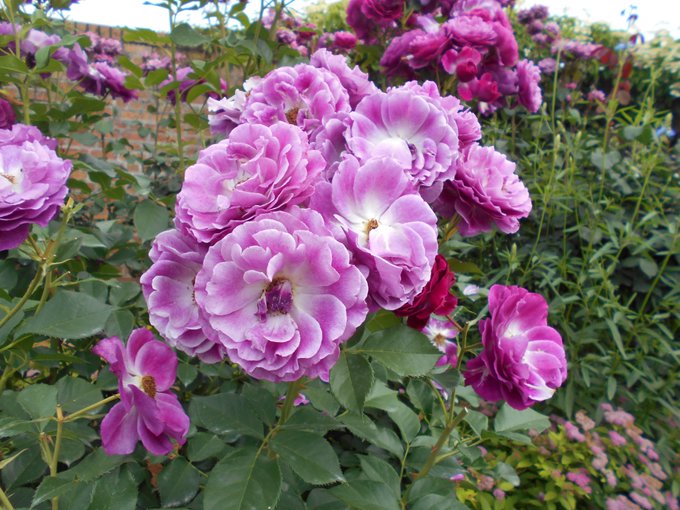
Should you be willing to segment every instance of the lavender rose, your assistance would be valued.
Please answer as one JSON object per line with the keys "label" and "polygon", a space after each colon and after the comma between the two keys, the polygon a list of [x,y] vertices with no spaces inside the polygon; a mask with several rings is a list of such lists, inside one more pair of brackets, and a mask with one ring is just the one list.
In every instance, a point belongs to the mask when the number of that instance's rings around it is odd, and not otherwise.
{"label": "lavender rose", "polygon": [[353,109],[365,97],[376,93],[378,89],[365,73],[357,66],[350,68],[345,57],[339,55],[335,55],[324,49],[320,49],[311,56],[310,63],[314,67],[328,70],[337,77],[342,85],[348,93],[350,105]]}
{"label": "lavender rose", "polygon": [[44,227],[57,213],[68,191],[66,184],[72,165],[70,161],[65,161],[58,157],[54,150],[42,142],[43,138],[35,128],[18,124],[10,130],[0,130],[0,251],[17,247],[27,238],[32,224],[37,224]]}
{"label": "lavender rose", "polygon": [[273,381],[292,381],[304,376],[328,380],[329,372],[339,356],[339,344],[349,338],[366,317],[367,283],[360,270],[350,262],[350,252],[332,236],[320,215],[314,211],[295,207],[289,212],[278,212],[262,215],[237,227],[208,251],[203,266],[196,279],[196,300],[227,350],[230,360],[238,364],[252,377]]}
{"label": "lavender rose", "polygon": [[353,156],[347,156],[341,164],[331,183],[322,183],[312,198],[310,206],[320,211],[328,221],[337,224],[344,233],[344,240],[353,252],[357,263],[368,267],[368,277],[370,306],[393,310],[411,301],[427,285],[437,252],[437,237],[436,216],[427,204],[415,190],[400,165],[391,159],[373,159],[362,165]]}
{"label": "lavender rose", "polygon": [[197,163],[186,170],[184,182],[176,202],[176,223],[180,229],[192,236],[199,242],[211,244],[228,233],[236,226],[265,212],[279,210],[303,202],[313,193],[315,184],[325,167],[325,162],[318,151],[310,150],[306,135],[296,126],[278,122],[270,127],[256,124],[246,124],[236,127],[228,138],[201,151]]}
{"label": "lavender rose", "polygon": [[466,385],[471,385],[482,398],[491,401],[505,400],[511,407],[520,410],[552,397],[556,389],[563,384],[567,376],[567,362],[561,337],[555,329],[547,325],[548,306],[543,297],[519,287],[495,285],[490,288],[488,300],[490,317],[479,322],[483,345],[481,355],[467,362],[465,374]]}
{"label": "lavender rose", "polygon": [[270,72],[254,87],[248,97],[241,118],[241,122],[257,123],[268,125],[281,121],[300,127],[313,141],[314,134],[328,119],[336,114],[350,111],[350,103],[348,94],[338,77],[330,71],[305,64],[299,64],[294,67],[281,67]]}
{"label": "lavender rose", "polygon": [[347,134],[347,143],[350,150],[361,162],[374,157],[389,157],[398,163],[416,187],[426,189],[451,177],[455,171],[454,164],[458,157],[458,130],[455,122],[451,122],[446,112],[437,104],[424,95],[415,95],[405,90],[393,89],[385,93],[380,92],[364,99],[350,115],[352,124]]}
{"label": "lavender rose", "polygon": [[541,74],[540,67],[525,59],[518,63],[517,68],[518,85],[519,89],[518,94],[519,102],[529,111],[533,113],[538,111],[542,103],[542,94],[540,86]]}
{"label": "lavender rose", "polygon": [[434,204],[435,209],[446,217],[450,217],[456,212],[461,218],[458,231],[464,236],[471,236],[491,230],[495,224],[503,233],[515,233],[519,228],[519,219],[527,217],[531,211],[532,206],[528,191],[515,172],[515,164],[491,147],[482,147],[476,144],[470,147],[464,159],[457,164],[455,176],[451,181],[445,183],[443,192]]}
{"label": "lavender rose", "polygon": [[176,230],[168,230],[158,235],[153,244],[149,256],[153,263],[140,279],[143,293],[149,309],[149,321],[170,345],[207,363],[217,363],[225,357],[225,351],[221,344],[213,340],[215,336],[197,305],[194,296],[194,282],[196,275],[200,269],[207,249],[191,238]]}

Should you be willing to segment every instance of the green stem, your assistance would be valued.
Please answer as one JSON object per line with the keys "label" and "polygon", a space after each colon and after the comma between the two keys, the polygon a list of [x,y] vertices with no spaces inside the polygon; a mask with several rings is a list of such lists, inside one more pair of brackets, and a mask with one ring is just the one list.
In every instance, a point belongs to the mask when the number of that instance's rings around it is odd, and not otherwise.
{"label": "green stem", "polygon": [[67,416],[62,419],[63,423],[67,423],[73,421],[82,417],[86,414],[93,410],[97,409],[103,406],[120,398],[120,394],[115,394],[104,399],[98,402],[79,410],[74,413]]}
{"label": "green stem", "polygon": [[4,510],[13,510],[15,509],[2,489],[0,486],[0,502],[2,503]]}
{"label": "green stem", "polygon": [[283,425],[287,420],[293,408],[295,400],[303,386],[304,377],[297,380],[290,382],[288,388],[286,396],[281,412],[280,418],[278,423],[277,428]]}
{"label": "green stem", "polygon": [[[58,463],[60,452],[63,433],[64,418],[61,406],[57,405],[56,411],[57,419],[57,428],[54,449],[52,453],[50,465],[50,475],[53,477],[57,475]],[[57,496],[52,499],[52,510],[59,510],[59,500]]]}
{"label": "green stem", "polygon": [[[426,476],[435,464],[440,450],[448,440],[451,433],[454,429],[465,417],[468,413],[467,409],[463,407],[463,410],[454,417],[446,426],[442,432],[436,444],[432,449],[431,453],[423,467],[417,475],[417,478],[421,478]],[[451,403],[452,409],[453,407],[453,403]]]}
{"label": "green stem", "polygon": [[10,310],[8,314],[3,317],[0,321],[0,328],[10,321],[10,319],[20,311],[33,293],[36,289],[42,280],[42,271],[38,270],[32,281],[30,282],[29,286],[24,294],[17,304]]}

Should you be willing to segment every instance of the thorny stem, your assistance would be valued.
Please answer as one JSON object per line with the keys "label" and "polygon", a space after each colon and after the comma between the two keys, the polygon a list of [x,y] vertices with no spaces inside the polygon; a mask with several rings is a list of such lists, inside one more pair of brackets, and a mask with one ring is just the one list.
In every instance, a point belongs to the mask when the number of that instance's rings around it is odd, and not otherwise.
{"label": "thorny stem", "polygon": [[[421,478],[426,476],[435,464],[439,452],[448,439],[451,433],[455,428],[465,417],[468,413],[467,408],[463,408],[463,410],[454,417],[446,426],[442,432],[436,444],[432,449],[431,453],[421,471],[417,473],[416,478]],[[453,410],[453,401],[451,404]]]}
{"label": "thorny stem", "polygon": [[[64,418],[61,406],[57,405],[56,409],[57,421],[57,428],[54,449],[50,461],[49,470],[50,468],[50,475],[53,477],[57,475],[58,462],[61,446],[63,432]],[[52,500],[52,510],[59,510],[59,498],[55,496]]]}
{"label": "thorny stem", "polygon": [[[104,399],[97,402],[63,418],[63,423],[67,423],[73,421],[82,417],[88,413],[120,398],[120,394],[117,393]],[[56,420],[59,421],[59,418]]]}

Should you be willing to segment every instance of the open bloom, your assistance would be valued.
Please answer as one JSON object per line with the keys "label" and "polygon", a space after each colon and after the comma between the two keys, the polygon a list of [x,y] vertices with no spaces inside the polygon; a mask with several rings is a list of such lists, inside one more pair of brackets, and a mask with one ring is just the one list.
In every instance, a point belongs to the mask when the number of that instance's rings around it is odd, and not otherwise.
{"label": "open bloom", "polygon": [[329,371],[338,359],[340,344],[350,337],[367,316],[367,283],[362,273],[350,260],[350,254],[346,247],[336,240],[320,215],[315,211],[294,207],[288,212],[277,212],[261,215],[239,226],[209,249],[196,280],[196,299],[221,343],[225,346],[230,360],[238,364],[252,377],[273,381],[292,381],[304,376],[328,380]]}
{"label": "open bloom", "polygon": [[139,328],[132,332],[125,346],[118,337],[104,338],[93,348],[93,352],[109,363],[111,372],[117,376],[119,382],[120,402],[113,406],[101,423],[101,432],[103,448],[107,454],[129,454],[133,452],[137,442],[141,440],[144,447],[154,455],[165,455],[174,449],[173,440],[179,444],[183,444],[189,428],[189,419],[175,395],[169,391],[176,378],[177,358],[170,347],[154,338],[153,334],[147,329]]}
{"label": "open bloom", "polygon": [[325,49],[320,49],[313,54],[310,59],[310,64],[317,68],[326,69],[337,77],[348,94],[350,105],[353,109],[365,97],[376,93],[378,89],[365,73],[357,66],[350,68],[345,57],[340,55],[335,55]]}
{"label": "open bloom", "polygon": [[431,314],[447,316],[454,310],[458,302],[457,297],[451,294],[450,290],[455,282],[455,275],[449,268],[447,260],[442,256],[437,254],[433,265],[430,279],[423,290],[407,304],[395,310],[395,314],[402,317],[407,317],[407,324],[414,329],[422,330],[428,322]]}
{"label": "open bloom", "polygon": [[200,269],[207,249],[193,239],[176,230],[169,230],[157,235],[150,252],[149,256],[153,263],[140,279],[143,293],[149,308],[149,319],[152,324],[169,344],[192,356],[196,356],[205,363],[216,363],[224,358],[225,352],[222,345],[213,340],[214,334],[197,305],[194,296],[194,282],[196,275]]}
{"label": "open bloom", "polygon": [[488,299],[490,317],[479,322],[479,327],[482,337],[483,349],[480,355],[468,362],[464,373],[466,385],[471,385],[482,398],[491,401],[505,400],[511,407],[520,410],[552,397],[557,388],[563,384],[567,376],[567,363],[561,336],[555,329],[547,325],[548,305],[543,297],[519,287],[495,285],[490,288]]}
{"label": "open bloom", "polygon": [[495,224],[503,233],[513,233],[519,230],[519,219],[527,217],[531,211],[532,203],[527,189],[515,173],[515,164],[491,147],[482,147],[476,144],[470,147],[464,159],[457,164],[455,177],[450,181],[445,183],[443,192],[435,203],[436,210],[446,217],[451,217],[455,212],[462,218],[458,228],[463,236],[471,236],[491,230]]}
{"label": "open bloom", "polygon": [[52,148],[52,142],[45,139],[36,128],[19,124],[15,124],[11,130],[0,130],[0,251],[11,249],[20,245],[28,236],[31,225],[36,224],[45,227],[58,212],[68,191],[66,184],[72,165],[70,161],[61,159]]}
{"label": "open bloom", "polygon": [[393,89],[385,93],[379,92],[363,99],[350,116],[352,123],[347,135],[347,143],[350,150],[360,161],[364,162],[371,158],[391,158],[403,169],[417,188],[428,188],[452,176],[455,171],[453,165],[459,156],[458,149],[458,132],[457,125],[449,120],[447,113],[436,103],[424,95],[415,95],[408,90]]}
{"label": "open bloom", "polygon": [[458,335],[458,331],[448,320],[444,320],[434,317],[430,317],[422,331],[438,349],[442,352],[442,356],[437,363],[437,366],[450,366],[456,369],[458,360],[458,347],[454,338]]}
{"label": "open bloom", "polygon": [[265,212],[283,209],[302,202],[314,192],[314,186],[325,166],[324,159],[317,150],[310,150],[306,135],[296,126],[278,122],[270,127],[256,124],[244,124],[235,128],[228,138],[201,151],[197,163],[187,169],[184,182],[176,202],[176,222],[179,228],[200,242],[210,244],[222,237],[236,226]]}
{"label": "open bloom", "polygon": [[251,91],[247,99],[241,118],[241,122],[256,123],[271,125],[280,121],[286,122],[299,127],[309,135],[312,140],[314,134],[329,118],[338,113],[350,111],[349,97],[339,78],[330,71],[305,64],[299,64],[293,67],[280,67],[267,74]]}
{"label": "open bloom", "polygon": [[356,158],[348,155],[339,166],[332,182],[320,185],[311,202],[311,207],[320,211],[329,222],[333,222],[341,228],[357,262],[368,268],[369,297],[371,306],[394,310],[411,301],[426,286],[437,251],[437,221],[434,213],[420,195],[416,192],[400,165],[391,159],[372,159],[362,165]]}

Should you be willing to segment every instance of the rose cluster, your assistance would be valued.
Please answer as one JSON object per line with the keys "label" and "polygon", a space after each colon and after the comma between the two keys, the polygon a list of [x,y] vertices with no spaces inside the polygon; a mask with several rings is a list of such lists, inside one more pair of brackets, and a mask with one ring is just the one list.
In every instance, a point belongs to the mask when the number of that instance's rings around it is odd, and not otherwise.
{"label": "rose cluster", "polygon": [[516,232],[519,219],[527,216],[532,208],[528,192],[515,173],[515,165],[491,147],[480,147],[481,129],[477,118],[453,96],[441,96],[435,83],[410,83],[382,92],[357,68],[349,68],[344,58],[322,49],[312,55],[311,63],[275,69],[263,78],[252,78],[233,97],[211,102],[210,125],[223,139],[201,151],[195,164],[187,169],[176,203],[175,228],[158,236],[151,251],[152,266],[140,279],[152,323],[170,345],[210,363],[228,358],[254,377],[274,381],[292,381],[303,376],[327,380],[340,348],[370,313],[382,308],[406,317],[409,325],[424,331],[443,352],[442,363],[456,363],[455,331],[440,322],[454,310],[457,300],[450,292],[455,279],[445,259],[438,254],[438,215],[459,225],[462,235],[474,235],[496,227],[505,232]]}
{"label": "rose cluster", "polygon": [[293,13],[285,12],[280,12],[277,20],[277,13],[275,9],[268,9],[263,17],[262,22],[266,29],[271,29],[276,22],[277,29],[276,34],[276,38],[278,42],[294,50],[302,56],[307,57],[311,52],[314,46],[314,40],[317,34],[317,29],[316,25],[304,21]]}
{"label": "rose cluster", "polygon": [[16,248],[28,237],[32,223],[45,227],[58,212],[68,191],[66,184],[72,165],[70,161],[61,159],[56,153],[56,141],[43,136],[37,128],[16,123],[9,129],[0,129],[0,251]]}
{"label": "rose cluster", "polygon": [[[110,94],[112,98],[121,98],[126,102],[136,98],[138,93],[127,88],[124,83],[127,73],[115,66],[114,59],[120,52],[120,42],[112,39],[101,38],[95,34],[89,33],[85,34],[91,39],[92,45],[85,51],[77,42],[70,48],[62,46],[62,38],[55,34],[50,35],[40,30],[31,29],[24,33],[22,26],[0,21],[0,35],[13,35],[18,31],[21,35],[18,53],[26,62],[29,67],[34,67],[36,63],[36,53],[42,48],[54,46],[50,57],[60,62],[66,67],[68,79],[78,83],[85,91],[96,95],[103,96]],[[4,48],[0,48],[0,54],[9,52],[17,53],[13,42]]]}
{"label": "rose cluster", "polygon": [[387,32],[389,42],[380,62],[388,75],[412,78],[432,75],[440,70],[455,76],[458,82],[458,95],[465,101],[478,101],[478,110],[486,115],[501,107],[521,105],[531,112],[536,112],[542,104],[539,68],[528,60],[519,60],[517,42],[510,22],[503,8],[503,3],[496,0],[459,0],[451,2],[429,2],[418,11],[411,13],[405,23],[406,29],[402,29],[399,20],[404,14],[404,0],[351,0],[348,6],[347,22],[365,43],[375,43],[377,34]]}

